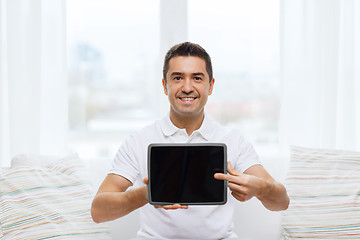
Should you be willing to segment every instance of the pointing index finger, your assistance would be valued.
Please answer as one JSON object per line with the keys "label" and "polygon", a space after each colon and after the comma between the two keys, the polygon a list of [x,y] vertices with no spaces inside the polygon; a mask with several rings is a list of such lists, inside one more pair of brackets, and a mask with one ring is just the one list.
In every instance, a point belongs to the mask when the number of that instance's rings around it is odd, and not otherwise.
{"label": "pointing index finger", "polygon": [[230,177],[229,175],[221,173],[215,173],[214,176],[215,179],[220,180],[227,180],[228,181]]}
{"label": "pointing index finger", "polygon": [[228,168],[227,170],[228,174],[218,173],[214,174],[214,178],[220,180],[225,180],[230,181],[234,180],[234,176],[240,176],[241,174],[241,173],[235,170],[232,166],[230,162],[231,161],[228,161],[228,165],[227,168]]}

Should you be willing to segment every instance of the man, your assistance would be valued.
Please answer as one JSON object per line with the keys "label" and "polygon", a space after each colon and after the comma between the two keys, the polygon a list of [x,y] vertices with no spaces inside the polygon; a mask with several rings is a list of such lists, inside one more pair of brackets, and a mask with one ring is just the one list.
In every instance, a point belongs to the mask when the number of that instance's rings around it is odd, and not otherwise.
{"label": "man", "polygon": [[[100,187],[93,201],[91,212],[94,222],[102,222],[116,219],[125,215],[140,207],[141,228],[138,233],[138,239],[236,239],[236,235],[233,231],[232,226],[233,210],[237,200],[242,202],[257,197],[267,209],[276,211],[288,209],[289,198],[283,185],[273,179],[262,166],[254,149],[237,130],[231,130],[223,127],[212,121],[204,112],[206,102],[214,87],[214,81],[210,57],[202,47],[196,44],[186,42],[173,46],[165,56],[162,84],[170,103],[170,112],[168,116],[138,131],[125,140],[115,156],[112,169]],[[227,180],[229,191],[233,197],[228,196],[228,201],[225,205],[213,206],[184,206],[177,204],[166,206],[152,206],[148,204],[146,185],[132,190],[126,191],[138,178],[142,179],[147,185],[147,148],[150,143],[171,143],[169,142],[184,143],[221,142],[227,144],[228,168],[228,174],[215,173],[214,178],[221,180]]]}

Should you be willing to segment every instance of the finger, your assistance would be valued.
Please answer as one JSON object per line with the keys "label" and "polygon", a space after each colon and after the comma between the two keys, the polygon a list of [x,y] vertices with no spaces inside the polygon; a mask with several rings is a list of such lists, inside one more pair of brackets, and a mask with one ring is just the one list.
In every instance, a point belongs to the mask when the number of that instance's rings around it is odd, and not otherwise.
{"label": "finger", "polygon": [[240,185],[232,183],[229,182],[228,185],[229,189],[233,192],[238,192],[242,194],[248,194],[248,189]]}
{"label": "finger", "polygon": [[215,179],[220,180],[227,180],[227,182],[230,178],[230,176],[226,174],[220,173],[215,173],[214,176]]}
{"label": "finger", "polygon": [[167,210],[183,209],[188,209],[188,206],[186,205],[175,204],[171,205],[156,205],[153,207],[157,208],[161,208]]}
{"label": "finger", "polygon": [[229,182],[230,184],[230,182],[240,185],[242,185],[242,179],[240,175],[238,176],[236,176],[228,174],[216,173],[215,175],[214,173],[214,178],[218,180],[225,180]]}
{"label": "finger", "polygon": [[174,204],[172,205],[155,205],[155,208],[159,208],[170,209],[176,209],[181,207],[181,205],[179,204]]}
{"label": "finger", "polygon": [[225,180],[230,181],[235,179],[230,176],[240,176],[241,174],[241,173],[236,171],[232,166],[230,161],[228,161],[228,166],[227,164],[228,168],[227,171],[229,174],[216,173],[214,174],[214,178],[220,180]]}
{"label": "finger", "polygon": [[148,177],[146,177],[143,179],[143,183],[147,185],[148,183]]}
{"label": "finger", "polygon": [[247,199],[246,195],[240,193],[234,192],[232,192],[231,195],[236,199],[242,202],[245,202]]}
{"label": "finger", "polygon": [[235,170],[232,166],[230,161],[228,161],[228,166],[227,164],[228,168],[228,170],[227,168],[228,173],[232,175],[239,176],[241,175],[241,173]]}
{"label": "finger", "polygon": [[188,209],[188,206],[186,205],[175,204],[173,205],[167,206],[169,207],[164,209]]}

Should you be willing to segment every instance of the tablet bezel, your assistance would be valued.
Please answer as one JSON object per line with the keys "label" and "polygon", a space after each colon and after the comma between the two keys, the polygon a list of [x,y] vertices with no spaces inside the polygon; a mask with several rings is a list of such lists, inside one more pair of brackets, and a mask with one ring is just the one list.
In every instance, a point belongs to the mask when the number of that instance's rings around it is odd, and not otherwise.
{"label": "tablet bezel", "polygon": [[226,203],[227,201],[227,181],[223,180],[224,182],[224,194],[223,199],[222,201],[210,202],[162,202],[154,201],[152,200],[151,189],[151,177],[150,164],[151,158],[150,160],[151,152],[152,148],[157,147],[210,147],[214,146],[219,147],[223,147],[224,154],[223,163],[224,171],[226,175],[227,171],[227,148],[226,144],[222,143],[153,143],[148,146],[148,156],[147,167],[149,180],[147,188],[148,196],[148,202],[152,205],[170,205],[174,204],[189,205],[222,205]]}

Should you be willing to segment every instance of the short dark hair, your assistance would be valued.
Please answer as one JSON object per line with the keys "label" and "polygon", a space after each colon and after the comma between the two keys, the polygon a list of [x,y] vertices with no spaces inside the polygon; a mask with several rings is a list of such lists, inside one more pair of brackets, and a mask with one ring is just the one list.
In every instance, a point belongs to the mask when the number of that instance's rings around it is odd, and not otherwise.
{"label": "short dark hair", "polygon": [[177,44],[170,49],[165,56],[163,68],[163,77],[166,82],[166,75],[169,69],[169,63],[171,58],[179,56],[193,56],[198,57],[204,60],[206,64],[206,70],[209,76],[209,80],[210,82],[213,78],[213,73],[211,59],[208,53],[199,45],[194,43],[188,42],[183,42],[185,43],[181,43]]}

